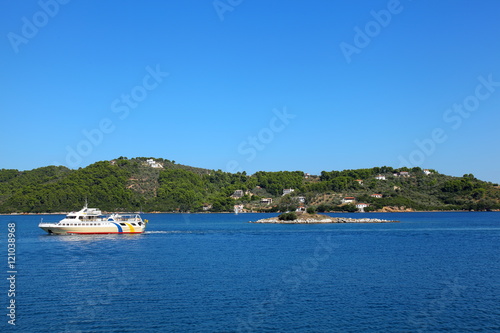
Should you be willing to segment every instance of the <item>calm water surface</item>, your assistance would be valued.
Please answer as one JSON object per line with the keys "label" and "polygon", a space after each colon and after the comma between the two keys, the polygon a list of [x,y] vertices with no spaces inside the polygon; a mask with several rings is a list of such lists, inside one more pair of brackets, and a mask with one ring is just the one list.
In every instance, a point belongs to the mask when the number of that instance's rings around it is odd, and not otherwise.
{"label": "calm water surface", "polygon": [[[17,255],[16,296],[16,331],[23,332],[488,332],[500,331],[500,213],[431,213],[367,214],[330,214],[334,216],[369,217],[396,219],[401,223],[301,225],[255,224],[247,221],[272,216],[267,214],[144,214],[150,221],[147,233],[140,235],[69,236],[49,236],[37,227],[41,216],[0,216],[0,242],[4,251],[1,277],[7,277],[7,223],[16,222]],[[14,329],[7,322],[8,282],[3,278],[1,332]],[[43,216],[45,221],[58,220],[63,216]]]}

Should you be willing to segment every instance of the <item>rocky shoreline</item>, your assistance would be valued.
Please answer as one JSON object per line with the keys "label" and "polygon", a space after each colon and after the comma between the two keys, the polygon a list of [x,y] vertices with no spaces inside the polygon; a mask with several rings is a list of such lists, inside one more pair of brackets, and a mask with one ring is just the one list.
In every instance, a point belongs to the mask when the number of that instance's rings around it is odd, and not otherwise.
{"label": "rocky shoreline", "polygon": [[252,223],[269,223],[292,224],[307,224],[330,223],[383,223],[400,222],[395,220],[386,220],[375,218],[356,218],[336,217],[332,217],[324,215],[317,215],[300,216],[294,220],[280,220],[279,217],[275,217],[257,220],[258,221],[249,221]]}

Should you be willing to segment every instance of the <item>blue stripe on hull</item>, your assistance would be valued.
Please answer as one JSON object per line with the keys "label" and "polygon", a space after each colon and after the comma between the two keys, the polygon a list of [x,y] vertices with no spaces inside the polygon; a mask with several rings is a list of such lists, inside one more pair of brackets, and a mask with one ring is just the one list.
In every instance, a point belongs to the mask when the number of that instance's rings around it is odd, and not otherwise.
{"label": "blue stripe on hull", "polygon": [[119,224],[112,222],[110,222],[116,225],[118,229],[118,232],[123,232],[122,228]]}

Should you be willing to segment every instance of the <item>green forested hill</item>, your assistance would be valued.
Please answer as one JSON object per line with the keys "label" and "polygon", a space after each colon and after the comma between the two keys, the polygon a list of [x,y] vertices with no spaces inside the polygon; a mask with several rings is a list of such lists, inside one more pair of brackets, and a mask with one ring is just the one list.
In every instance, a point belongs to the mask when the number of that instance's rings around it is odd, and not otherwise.
{"label": "green forested hill", "polygon": [[[105,211],[232,211],[235,204],[242,204],[246,209],[258,211],[285,211],[303,205],[319,211],[356,211],[354,204],[341,204],[344,197],[355,197],[356,201],[371,204],[364,211],[383,209],[389,207],[400,209],[429,210],[485,210],[500,209],[500,190],[497,185],[476,179],[472,174],[456,177],[443,175],[433,170],[429,175],[419,168],[407,169],[394,169],[390,167],[337,171],[324,171],[318,176],[307,175],[300,171],[258,172],[250,176],[245,173],[235,174],[186,166],[164,159],[153,159],[163,167],[155,168],[147,163],[148,158],[137,158],[129,159],[122,157],[113,161],[102,161],[74,171],[64,167],[49,166],[28,171],[0,169],[0,213],[16,213],[60,212],[80,209],[87,198],[90,206],[98,207]],[[294,193],[283,196],[283,189],[293,189]],[[261,198],[272,198],[272,204],[261,202]],[[381,198],[374,197],[373,194],[381,194]],[[380,174],[385,180],[376,179]]]}

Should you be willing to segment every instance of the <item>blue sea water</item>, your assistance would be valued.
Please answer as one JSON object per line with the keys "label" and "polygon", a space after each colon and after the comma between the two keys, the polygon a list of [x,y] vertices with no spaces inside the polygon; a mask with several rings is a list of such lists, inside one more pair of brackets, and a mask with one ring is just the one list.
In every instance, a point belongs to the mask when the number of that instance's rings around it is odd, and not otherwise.
{"label": "blue sea water", "polygon": [[[0,331],[39,332],[489,332],[500,331],[500,213],[489,212],[447,213],[399,213],[330,214],[334,216],[369,217],[400,220],[401,223],[284,225],[247,223],[271,215],[267,214],[144,214],[150,221],[147,232],[141,235],[54,236],[45,234],[37,225],[42,217],[44,221],[59,220],[62,216],[0,216],[0,234],[3,253],[1,302],[3,310]],[[16,224],[16,326],[8,324],[8,306],[7,227],[8,222]]]}

